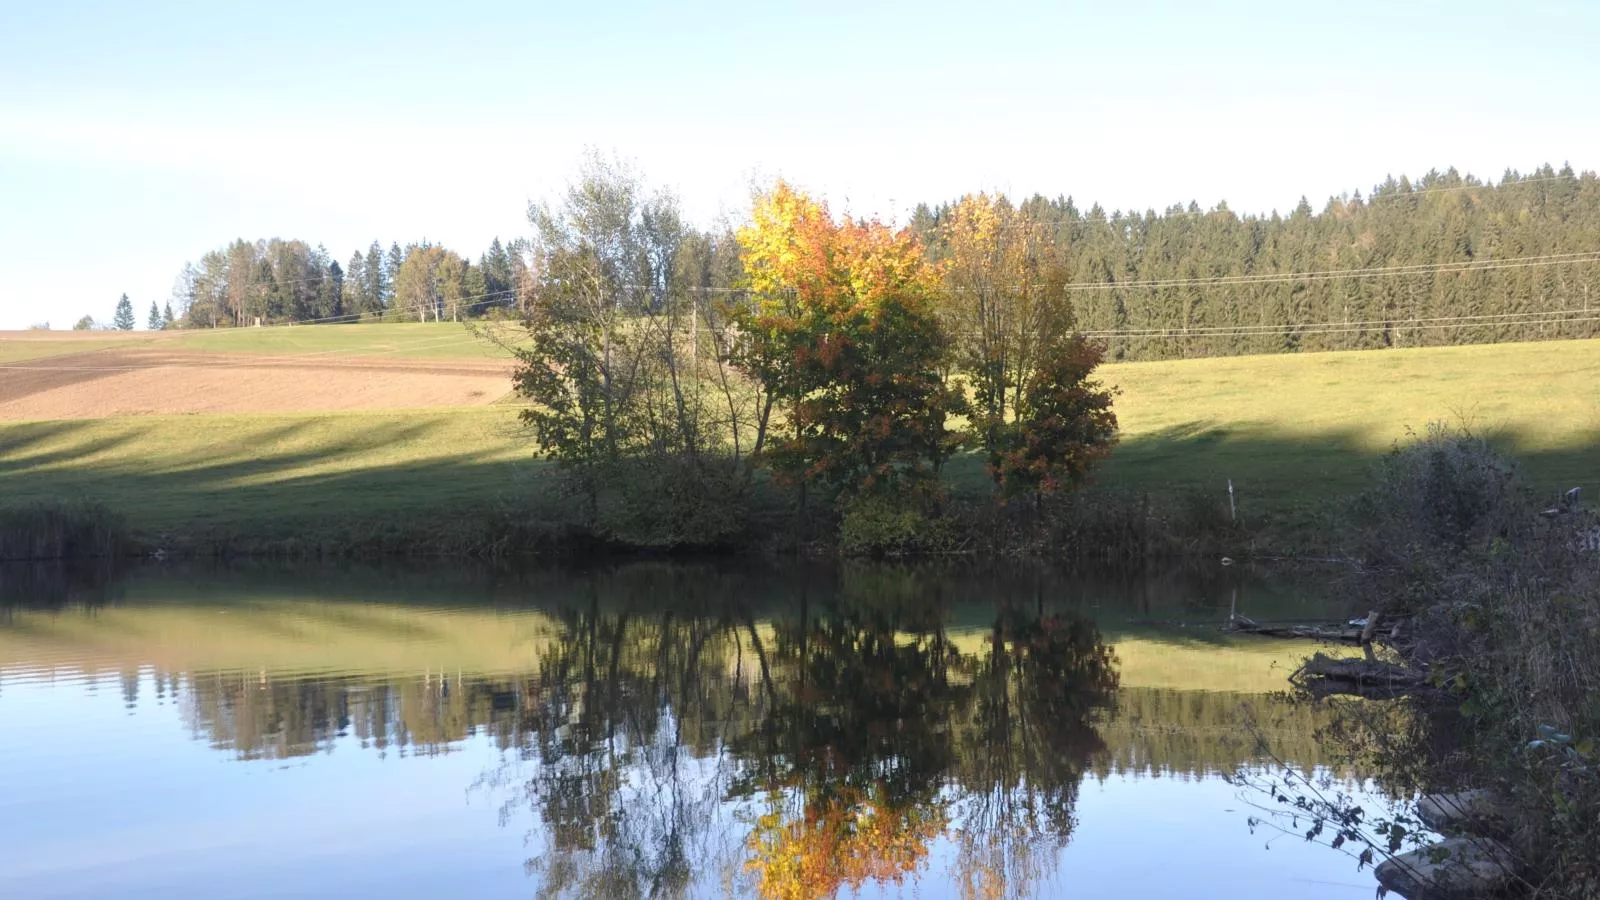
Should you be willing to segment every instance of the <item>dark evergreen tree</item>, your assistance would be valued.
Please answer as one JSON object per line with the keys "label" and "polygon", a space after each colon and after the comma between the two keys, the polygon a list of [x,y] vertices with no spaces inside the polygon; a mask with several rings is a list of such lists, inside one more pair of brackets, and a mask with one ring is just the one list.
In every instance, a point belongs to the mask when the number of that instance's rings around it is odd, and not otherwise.
{"label": "dark evergreen tree", "polygon": [[122,294],[116,307],[113,320],[113,326],[116,330],[127,331],[133,330],[135,326],[135,316],[131,302],[126,294]]}
{"label": "dark evergreen tree", "polygon": [[392,306],[395,298],[396,279],[405,260],[405,255],[399,244],[396,242],[391,244],[386,260],[386,276],[385,289],[381,298],[384,309]]}
{"label": "dark evergreen tree", "polygon": [[353,253],[344,271],[343,294],[343,308],[346,314],[352,317],[359,317],[370,310],[367,298],[368,282],[365,257],[360,251]]}
{"label": "dark evergreen tree", "polygon": [[337,260],[330,260],[327,264],[327,276],[324,280],[325,291],[319,304],[321,308],[321,316],[333,321],[342,321],[345,314],[344,303],[344,289],[345,275]]}
{"label": "dark evergreen tree", "polygon": [[164,328],[164,321],[157,303],[152,301],[147,320],[147,329],[153,331],[158,331]]}
{"label": "dark evergreen tree", "polygon": [[365,261],[366,287],[362,297],[364,305],[362,311],[380,317],[388,305],[394,270],[386,270],[386,266],[383,251],[379,243],[375,239],[369,247]]}
{"label": "dark evergreen tree", "polygon": [[[500,305],[512,305],[513,301],[511,294],[514,278],[511,255],[496,236],[488,250],[481,256],[479,267],[481,274],[482,292],[499,301]],[[492,298],[487,296],[481,299],[488,300]],[[486,307],[492,304],[482,304]]]}

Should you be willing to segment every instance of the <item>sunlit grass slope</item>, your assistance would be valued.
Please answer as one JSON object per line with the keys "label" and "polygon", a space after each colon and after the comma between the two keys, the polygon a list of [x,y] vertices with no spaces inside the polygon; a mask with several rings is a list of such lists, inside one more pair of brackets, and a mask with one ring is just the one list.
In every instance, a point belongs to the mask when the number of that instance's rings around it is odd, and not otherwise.
{"label": "sunlit grass slope", "polygon": [[[186,331],[162,347],[192,351],[259,354],[374,355],[407,358],[508,358],[509,354],[491,341],[480,338],[460,323],[390,323],[231,329]],[[518,332],[514,325],[485,323],[476,326],[481,333],[493,329],[498,336],[513,340]]]}
{"label": "sunlit grass slope", "polygon": [[228,532],[266,532],[275,525],[367,519],[383,521],[405,516],[448,516],[535,494],[547,486],[533,474],[543,469],[518,427],[515,409],[493,406],[458,410],[286,415],[158,416],[0,425],[0,493],[13,502],[58,499],[92,499],[124,513],[137,530],[212,529]]}
{"label": "sunlit grass slope", "polygon": [[133,340],[113,338],[75,338],[59,337],[23,339],[0,336],[0,365],[47,359],[52,357],[100,351],[111,348],[125,348],[145,347],[153,344],[152,340]]}
{"label": "sunlit grass slope", "polygon": [[1495,440],[1504,450],[1520,458],[1536,480],[1551,487],[1581,483],[1600,488],[1600,340],[1247,357],[1107,366],[1106,380],[1123,388],[1116,407],[1124,429],[1123,444],[1103,472],[1104,480],[1149,487],[1192,485],[1218,490],[1234,480],[1244,512],[1277,509],[1352,491],[1363,484],[1370,460],[1432,421],[1449,420]]}

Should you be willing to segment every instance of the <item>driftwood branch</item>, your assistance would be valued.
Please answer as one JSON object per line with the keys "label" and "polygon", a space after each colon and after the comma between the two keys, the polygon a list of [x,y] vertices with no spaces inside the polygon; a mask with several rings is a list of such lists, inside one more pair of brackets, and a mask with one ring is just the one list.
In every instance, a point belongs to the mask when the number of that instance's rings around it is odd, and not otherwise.
{"label": "driftwood branch", "polygon": [[1378,626],[1380,617],[1379,611],[1375,609],[1369,612],[1361,632],[1359,641],[1365,658],[1368,662],[1377,662],[1372,646],[1372,642]]}
{"label": "driftwood branch", "polygon": [[1271,637],[1316,640],[1354,645],[1371,642],[1374,638],[1387,635],[1387,629],[1374,624],[1374,617],[1369,616],[1366,626],[1332,624],[1278,623],[1258,623],[1244,616],[1233,616],[1224,627],[1225,631]]}
{"label": "driftwood branch", "polygon": [[1337,658],[1318,652],[1306,661],[1290,678],[1291,683],[1319,695],[1334,694],[1352,694],[1370,697],[1393,697],[1424,687],[1427,683],[1426,673],[1402,666],[1373,659],[1359,658]]}

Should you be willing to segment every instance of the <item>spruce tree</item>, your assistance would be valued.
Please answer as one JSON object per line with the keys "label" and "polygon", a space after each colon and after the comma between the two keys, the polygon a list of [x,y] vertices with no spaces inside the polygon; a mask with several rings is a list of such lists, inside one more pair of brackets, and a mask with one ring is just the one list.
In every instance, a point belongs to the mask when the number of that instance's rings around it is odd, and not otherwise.
{"label": "spruce tree", "polygon": [[365,261],[365,267],[367,283],[363,298],[366,305],[364,311],[380,316],[388,304],[390,286],[395,271],[386,271],[383,251],[378,241],[374,240],[368,249]]}
{"label": "spruce tree", "polygon": [[[513,279],[511,257],[497,236],[485,254],[480,259],[480,268],[483,284],[482,293],[497,295],[495,299],[508,306],[513,302],[509,295],[512,287]],[[499,295],[505,295],[502,299]]]}
{"label": "spruce tree", "polygon": [[176,327],[176,321],[170,301],[163,307],[162,318],[162,330],[172,329]]}
{"label": "spruce tree", "polygon": [[123,294],[120,298],[114,313],[113,325],[116,330],[127,331],[133,330],[135,326],[135,317],[132,305],[127,295]]}
{"label": "spruce tree", "polygon": [[366,260],[362,252],[356,251],[352,256],[344,271],[343,304],[344,313],[353,317],[359,316],[369,311],[369,305],[365,299],[368,286]]}
{"label": "spruce tree", "polygon": [[405,254],[396,241],[388,251],[386,263],[386,289],[382,297],[382,302],[385,308],[394,304],[397,285],[398,274],[405,260]]}
{"label": "spruce tree", "polygon": [[337,260],[330,260],[327,265],[327,276],[323,283],[324,290],[319,298],[321,309],[321,315],[330,317],[337,321],[342,319],[346,312],[344,304],[344,293],[345,273]]}
{"label": "spruce tree", "polygon": [[156,331],[162,330],[164,326],[162,316],[158,304],[154,301],[152,301],[147,320],[147,330]]}

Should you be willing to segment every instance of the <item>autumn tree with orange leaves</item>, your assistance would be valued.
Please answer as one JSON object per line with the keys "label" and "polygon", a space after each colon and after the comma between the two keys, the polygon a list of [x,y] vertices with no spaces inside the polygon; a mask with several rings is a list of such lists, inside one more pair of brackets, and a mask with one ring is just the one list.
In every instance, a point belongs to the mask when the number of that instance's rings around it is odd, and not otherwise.
{"label": "autumn tree with orange leaves", "polygon": [[1065,275],[1043,221],[1000,198],[977,194],[964,197],[945,214],[938,226],[940,266],[947,298],[940,310],[954,335],[955,359],[974,397],[970,429],[988,457],[989,470],[1003,496],[1050,494],[1080,483],[1093,465],[1110,453],[1118,425],[1112,409],[1113,391],[1098,383],[1093,374],[1105,355],[1102,347],[1076,334],[1073,309],[1065,290]]}
{"label": "autumn tree with orange leaves", "polygon": [[741,336],[735,358],[744,372],[762,386],[787,421],[771,435],[766,455],[775,471],[786,478],[828,487],[846,499],[875,494],[903,494],[935,486],[940,466],[958,446],[958,436],[946,426],[949,416],[963,408],[961,395],[946,384],[943,373],[951,345],[937,314],[941,278],[909,230],[894,230],[877,221],[835,220],[825,205],[781,182],[755,202],[752,223],[738,232],[750,299],[735,319]]}
{"label": "autumn tree with orange leaves", "polygon": [[1080,484],[1094,465],[1108,456],[1116,441],[1118,424],[1112,406],[1115,392],[1093,376],[1104,357],[1105,346],[1076,334],[1058,341],[1031,371],[1022,386],[1014,420],[1001,427],[999,447],[990,464],[1004,496],[1052,494]]}

